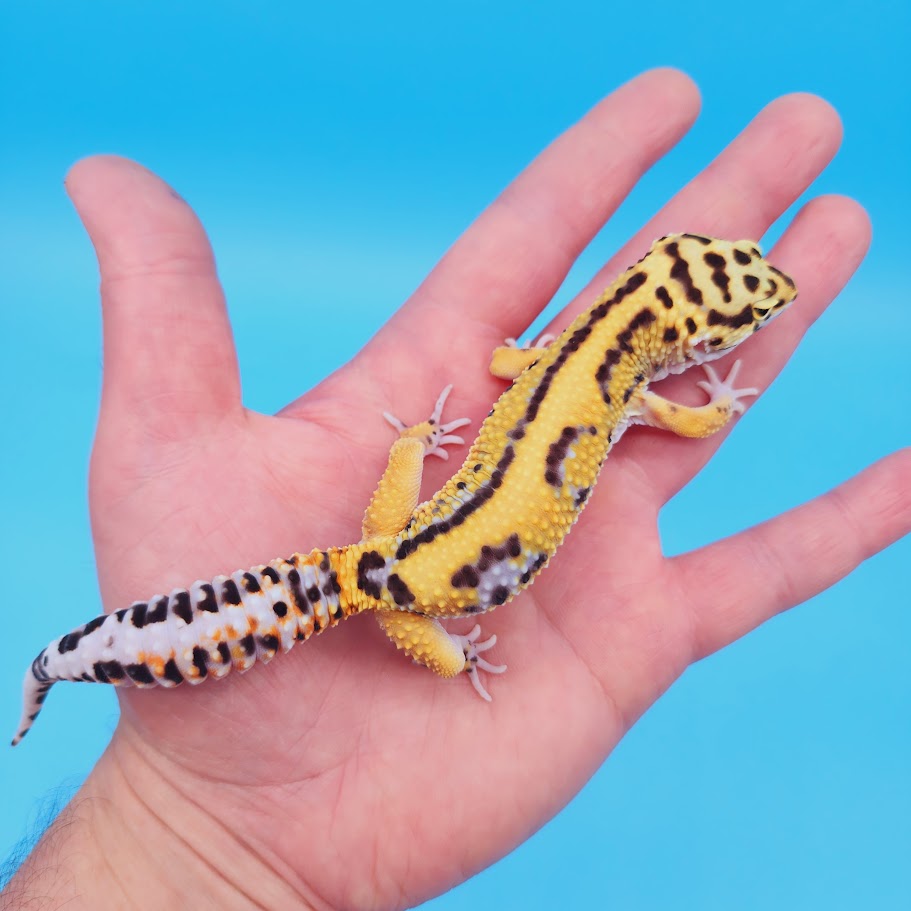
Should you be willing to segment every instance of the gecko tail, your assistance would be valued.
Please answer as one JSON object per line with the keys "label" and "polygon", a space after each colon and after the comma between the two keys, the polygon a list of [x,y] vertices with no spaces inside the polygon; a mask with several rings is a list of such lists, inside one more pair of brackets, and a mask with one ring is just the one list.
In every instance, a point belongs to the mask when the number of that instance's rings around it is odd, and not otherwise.
{"label": "gecko tail", "polygon": [[16,746],[29,731],[41,710],[43,704],[50,689],[57,680],[48,675],[44,668],[47,649],[45,649],[35,659],[26,674],[23,684],[23,712],[16,733],[11,742],[11,746]]}
{"label": "gecko tail", "polygon": [[50,643],[33,661],[24,680],[23,714],[12,745],[17,745],[32,727],[53,684],[59,681],[102,683],[122,687],[175,687],[185,682],[195,685],[209,679],[219,679],[233,670],[242,673],[257,663],[267,664],[276,654],[287,652],[296,644],[340,621],[351,612],[342,600],[340,584],[329,553],[317,550],[307,554],[297,554],[227,576],[217,576],[210,582],[198,581],[190,585],[93,619]]}

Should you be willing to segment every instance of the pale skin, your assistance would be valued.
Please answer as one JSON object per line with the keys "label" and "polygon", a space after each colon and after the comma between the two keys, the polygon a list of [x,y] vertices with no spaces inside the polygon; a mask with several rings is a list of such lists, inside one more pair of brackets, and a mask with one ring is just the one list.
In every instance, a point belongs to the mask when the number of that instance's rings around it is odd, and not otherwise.
{"label": "pale skin", "polygon": [[[492,660],[509,663],[508,674],[489,681],[494,702],[483,703],[464,679],[444,681],[404,660],[372,622],[352,620],[253,673],[191,689],[121,693],[122,717],[109,747],[77,796],[13,880],[0,907],[21,907],[30,894],[48,895],[68,908],[179,907],[189,896],[197,908],[402,908],[441,893],[509,852],[572,798],[638,718],[688,666],[818,592],[911,529],[911,452],[890,456],[821,498],[714,545],[674,558],[663,557],[656,525],[658,511],[709,459],[726,434],[693,441],[636,427],[613,452],[579,525],[545,573],[518,601],[483,618],[485,631],[500,635]],[[380,415],[386,410],[417,423],[446,383],[457,381],[446,415],[472,417],[471,435],[504,385],[484,371],[489,352],[506,337],[519,335],[554,293],[573,261],[646,169],[684,134],[699,110],[698,92],[683,74],[662,69],[644,74],[609,96],[535,160],[454,246],[415,294],[357,358],[274,417],[244,410],[229,324],[208,241],[190,208],[161,181],[131,161],[90,158],[73,167],[66,186],[98,252],[104,315],[104,385],[91,474],[91,506],[98,567],[105,608],[123,607],[136,598],[298,550],[359,540],[363,511],[383,470],[392,434]],[[560,329],[657,236],[679,229],[727,238],[758,237],[828,163],[840,140],[840,121],[826,102],[796,94],[773,102],[623,248],[555,322]],[[764,390],[859,263],[870,239],[867,217],[851,199],[825,196],[805,205],[769,256],[801,289],[796,305],[740,349],[742,380]],[[700,404],[695,375],[686,375],[659,387],[670,398]],[[456,463],[428,462],[423,493],[430,494]]]}

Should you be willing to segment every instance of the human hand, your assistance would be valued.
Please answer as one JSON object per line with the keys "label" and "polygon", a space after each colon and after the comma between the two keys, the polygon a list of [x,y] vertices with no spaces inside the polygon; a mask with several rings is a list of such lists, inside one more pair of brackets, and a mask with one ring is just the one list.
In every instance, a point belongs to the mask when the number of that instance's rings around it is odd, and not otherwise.
{"label": "human hand", "polygon": [[[109,798],[84,817],[108,863],[116,857],[133,872],[121,887],[205,892],[226,907],[255,900],[266,906],[403,907],[443,891],[509,851],[569,801],[637,718],[689,664],[827,586],[911,526],[907,452],[887,459],[825,498],[710,548],[669,560],[662,555],[656,527],[657,510],[710,458],[721,438],[693,442],[638,428],[612,453],[579,526],[535,585],[515,603],[485,619],[485,631],[501,635],[495,659],[509,662],[507,677],[491,682],[494,702],[485,706],[462,680],[444,682],[404,661],[372,623],[355,619],[252,674],[190,690],[122,692],[122,718],[109,749],[86,784],[86,794]],[[538,158],[458,242],[404,308],[353,362],[273,418],[243,409],[231,335],[206,238],[190,210],[161,182],[130,162],[92,158],[74,167],[67,186],[99,253],[105,326],[105,387],[90,481],[93,523],[104,604],[112,610],[140,597],[310,547],[353,542],[391,441],[383,410],[419,421],[459,364],[460,376],[446,413],[481,419],[503,386],[486,375],[487,354],[506,336],[518,335],[552,296],[574,260],[647,167],[683,134],[699,106],[692,84],[677,73],[656,70],[615,92]],[[617,255],[568,309],[573,316],[659,235],[680,229],[724,237],[757,237],[809,184],[837,147],[840,127],[831,108],[808,95],[776,101]],[[856,268],[868,244],[868,222],[856,203],[834,196],[809,203],[786,232],[770,258],[796,279],[801,294],[794,308],[741,350],[750,384],[767,387],[805,331]],[[176,843],[184,847],[167,883],[148,881],[156,862]],[[683,400],[696,383],[684,376],[661,387]],[[427,493],[452,467],[428,464]],[[302,358],[313,341],[297,330]]]}

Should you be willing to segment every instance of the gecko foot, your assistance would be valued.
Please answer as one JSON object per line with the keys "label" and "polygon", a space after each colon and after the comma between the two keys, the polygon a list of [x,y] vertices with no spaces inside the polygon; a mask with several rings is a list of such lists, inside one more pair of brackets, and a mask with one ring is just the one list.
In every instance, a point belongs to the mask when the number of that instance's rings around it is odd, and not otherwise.
{"label": "gecko foot", "polygon": [[497,638],[495,634],[483,641],[477,641],[481,633],[481,625],[476,625],[467,635],[449,634],[463,649],[466,660],[465,671],[477,693],[486,701],[491,702],[492,698],[485,688],[480,674],[481,670],[493,674],[503,674],[507,669],[507,665],[493,665],[479,655],[492,648],[496,644]]}
{"label": "gecko foot", "polygon": [[383,412],[383,417],[398,431],[401,437],[418,438],[424,442],[425,456],[434,455],[444,460],[448,459],[448,453],[444,447],[448,445],[464,445],[464,440],[461,436],[452,434],[452,431],[471,423],[469,418],[461,418],[442,424],[440,423],[443,407],[453,387],[451,384],[446,386],[440,395],[429,419],[416,425],[407,426],[399,419],[387,412]]}
{"label": "gecko foot", "polygon": [[728,398],[731,403],[730,407],[732,412],[742,414],[745,410],[745,405],[741,399],[758,395],[760,390],[752,387],[737,389],[734,384],[742,362],[737,360],[723,381],[710,365],[704,363],[703,367],[709,379],[696,383],[710,396],[710,405]]}

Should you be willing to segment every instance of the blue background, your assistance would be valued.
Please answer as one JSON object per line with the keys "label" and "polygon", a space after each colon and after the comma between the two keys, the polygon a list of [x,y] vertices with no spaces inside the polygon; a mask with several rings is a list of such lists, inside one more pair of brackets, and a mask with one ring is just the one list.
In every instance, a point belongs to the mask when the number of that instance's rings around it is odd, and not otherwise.
{"label": "blue background", "polygon": [[[760,4],[468,2],[324,5],[222,2],[127,4],[121,2],[4,4],[0,17],[0,292],[2,331],[4,637],[0,682],[0,723],[11,734],[18,717],[21,674],[48,638],[95,614],[98,603],[84,481],[98,398],[101,361],[96,268],[90,246],[62,190],[69,163],[90,152],[131,155],[163,175],[195,206],[211,233],[234,321],[248,406],[273,411],[355,353],[484,206],[545,144],[618,83],[653,65],[676,64],[696,78],[704,92],[704,113],[689,137],[650,173],[580,261],[557,299],[565,302],[621,242],[774,96],[792,90],[817,91],[836,105],[847,125],[843,150],[812,191],[848,192],[866,204],[874,221],[874,248],[859,274],[711,465],[664,512],[661,524],[669,552],[688,549],[803,502],[908,441],[908,412],[909,8],[908,2],[773,2]],[[843,583],[694,668],[643,718],[571,806],[519,850],[427,908],[597,906],[628,909],[907,908],[911,900],[911,623],[907,540],[866,564]],[[41,801],[78,785],[116,725],[116,699],[103,688],[60,687],[26,746],[0,752],[0,855],[29,830]],[[297,359],[292,337],[278,358],[273,324],[297,318],[305,307],[322,342]],[[768,483],[739,486],[744,460]],[[71,604],[58,599],[59,590],[79,593]],[[442,785],[470,791],[470,779]]]}

